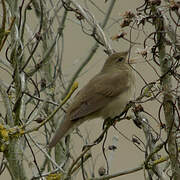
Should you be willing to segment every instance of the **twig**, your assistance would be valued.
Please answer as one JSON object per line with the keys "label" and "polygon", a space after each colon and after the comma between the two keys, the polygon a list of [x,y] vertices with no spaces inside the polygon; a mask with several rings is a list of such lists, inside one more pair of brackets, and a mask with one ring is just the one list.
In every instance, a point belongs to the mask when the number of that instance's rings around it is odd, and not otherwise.
{"label": "twig", "polygon": [[16,18],[14,17],[11,22],[9,29],[8,29],[6,34],[5,32],[4,38],[0,46],[0,51],[1,51],[6,41],[10,31],[11,31],[12,28],[14,24]]}
{"label": "twig", "polygon": [[45,119],[40,125],[35,128],[30,129],[24,132],[24,134],[30,133],[34,131],[36,131],[44,125],[50,120],[52,119],[52,118],[57,112],[67,101],[78,87],[78,83],[76,82],[75,82],[72,87],[68,94],[64,99],[60,105]]}
{"label": "twig", "polygon": [[[87,180],[106,180],[113,179],[113,178],[129,174],[145,169],[143,168],[145,167],[144,164],[141,165],[138,166],[138,167],[126,170],[116,173],[110,175],[106,175],[98,178],[90,178]],[[169,156],[164,156],[166,157],[162,157],[154,161],[145,168],[150,169],[155,166],[168,160],[169,158]],[[179,151],[180,153],[180,148],[178,149]]]}
{"label": "twig", "polygon": [[[98,35],[98,37],[103,43],[108,53],[111,54],[113,53],[113,51],[102,29],[98,23],[96,21],[94,17],[90,12],[87,13],[85,12],[89,10],[84,11],[86,10],[82,8],[75,0],[71,0],[72,4],[79,10],[82,15],[86,20],[89,25],[94,29],[97,31],[98,29],[97,37]],[[89,14],[92,16],[87,15]]]}

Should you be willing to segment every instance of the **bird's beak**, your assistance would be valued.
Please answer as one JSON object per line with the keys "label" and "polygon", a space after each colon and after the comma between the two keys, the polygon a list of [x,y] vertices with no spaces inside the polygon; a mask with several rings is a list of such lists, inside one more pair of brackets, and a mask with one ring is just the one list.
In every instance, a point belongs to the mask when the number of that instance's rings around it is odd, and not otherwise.
{"label": "bird's beak", "polygon": [[127,59],[127,62],[130,64],[135,64],[137,59],[139,58],[135,57],[133,58]]}

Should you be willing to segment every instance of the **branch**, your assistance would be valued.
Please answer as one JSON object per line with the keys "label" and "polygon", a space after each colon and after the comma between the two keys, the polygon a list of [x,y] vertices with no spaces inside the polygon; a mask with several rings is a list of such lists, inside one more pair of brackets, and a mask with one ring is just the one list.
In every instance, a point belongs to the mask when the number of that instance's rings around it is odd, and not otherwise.
{"label": "branch", "polygon": [[[116,173],[110,175],[106,175],[98,178],[90,178],[87,180],[106,180],[113,179],[113,178],[129,174],[139,171],[144,169],[144,162],[143,164],[138,166],[138,167],[126,170]],[[146,167],[148,168],[146,169],[151,169],[155,166],[157,166],[157,165],[166,161],[169,159],[169,156],[164,156],[166,157],[162,157],[154,161]],[[178,150],[180,153],[180,146]]]}
{"label": "branch", "polygon": [[69,93],[68,94],[61,103],[48,117],[38,126],[34,128],[28,130],[24,132],[24,134],[31,133],[31,132],[39,130],[39,128],[40,128],[44,125],[50,120],[52,119],[52,118],[57,112],[67,101],[78,87],[78,83],[76,82],[75,82],[72,87]]}
{"label": "branch", "polygon": [[154,8],[152,11],[156,16],[159,15],[159,16],[160,17],[155,20],[155,26],[157,34],[157,40],[158,44],[157,44],[159,52],[159,58],[161,73],[162,73],[161,84],[163,91],[163,105],[165,118],[167,130],[167,139],[166,141],[168,145],[168,153],[170,158],[172,173],[172,177],[176,180],[180,179],[180,174],[177,172],[180,172],[178,157],[178,152],[176,138],[176,131],[177,129],[174,122],[175,121],[174,112],[174,106],[173,102],[174,100],[171,92],[172,88],[172,78],[170,73],[167,73],[171,67],[171,62],[170,60],[166,58],[165,39],[165,23],[164,17],[160,14],[163,14],[159,10]]}
{"label": "branch", "polygon": [[5,88],[5,86],[2,80],[0,78],[0,89],[1,97],[2,97],[6,112],[7,118],[7,123],[11,128],[14,124],[14,120],[13,118],[12,107],[11,102]]}
{"label": "branch", "polygon": [[[98,23],[97,22],[93,15],[86,9],[82,8],[75,0],[71,0],[72,4],[78,9],[81,14],[86,20],[87,22],[92,28],[93,29],[97,32],[98,39],[102,41],[104,46],[105,46],[106,50],[107,50],[108,54],[112,54],[113,52],[112,48],[108,42],[108,41],[102,29]],[[115,0],[113,1],[115,4]],[[108,16],[107,19],[109,18]]]}

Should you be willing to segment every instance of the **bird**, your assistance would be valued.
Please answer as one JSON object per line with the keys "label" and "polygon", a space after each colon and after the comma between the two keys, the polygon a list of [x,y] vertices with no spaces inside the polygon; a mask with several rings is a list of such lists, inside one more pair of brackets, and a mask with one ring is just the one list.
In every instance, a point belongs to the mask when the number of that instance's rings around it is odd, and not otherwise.
{"label": "bird", "polygon": [[131,99],[133,97],[135,84],[135,77],[132,66],[133,62],[130,58],[128,61],[128,51],[121,52],[116,52],[109,56],[105,62],[100,72],[96,75],[77,93],[72,102],[69,106],[66,112],[65,118],[57,129],[53,137],[48,146],[50,148],[54,147],[60,140],[71,132],[85,121],[101,117],[102,119],[113,118],[116,116],[121,114],[127,104]]}

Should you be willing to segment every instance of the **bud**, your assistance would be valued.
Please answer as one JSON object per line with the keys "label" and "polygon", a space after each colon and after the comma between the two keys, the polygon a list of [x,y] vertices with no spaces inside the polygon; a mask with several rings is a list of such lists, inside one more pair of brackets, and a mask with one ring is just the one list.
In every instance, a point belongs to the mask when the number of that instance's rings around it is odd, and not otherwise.
{"label": "bud", "polygon": [[98,171],[99,175],[102,176],[106,174],[106,169],[102,166],[101,166]]}

